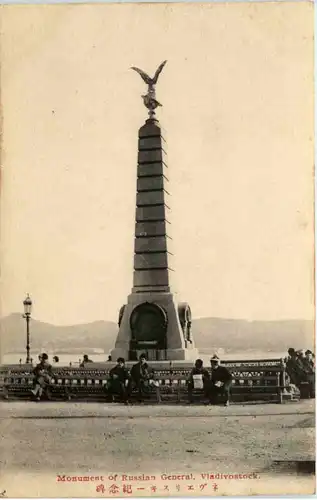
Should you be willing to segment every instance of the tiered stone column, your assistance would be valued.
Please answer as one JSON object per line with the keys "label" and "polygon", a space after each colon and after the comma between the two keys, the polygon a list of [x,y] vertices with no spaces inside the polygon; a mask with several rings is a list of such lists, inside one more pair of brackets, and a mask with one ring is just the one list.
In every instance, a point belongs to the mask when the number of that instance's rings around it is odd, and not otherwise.
{"label": "tiered stone column", "polygon": [[119,355],[128,360],[134,359],[142,352],[147,351],[150,360],[184,360],[195,359],[198,354],[190,337],[190,318],[190,310],[187,304],[178,305],[170,281],[172,255],[169,251],[170,233],[171,225],[168,220],[169,209],[167,184],[168,182],[166,154],[164,150],[165,141],[162,136],[161,129],[157,120],[149,118],[139,131],[137,179],[136,212],[134,254],[134,265],[133,288],[126,305],[122,306],[119,316],[119,330],[115,348],[111,353],[114,361]]}
{"label": "tiered stone column", "polygon": [[166,189],[167,179],[167,171],[166,154],[164,150],[164,139],[157,121],[149,119],[139,131],[139,143],[137,177],[136,221],[135,232],[134,263],[133,293],[156,292],[170,292],[169,273],[169,264],[171,256],[168,251],[168,214],[169,210],[168,203],[169,194]]}

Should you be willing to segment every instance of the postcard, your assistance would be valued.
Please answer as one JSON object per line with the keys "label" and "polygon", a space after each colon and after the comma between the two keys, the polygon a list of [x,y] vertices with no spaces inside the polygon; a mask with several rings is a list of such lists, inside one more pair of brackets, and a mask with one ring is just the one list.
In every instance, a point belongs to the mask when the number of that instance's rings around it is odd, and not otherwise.
{"label": "postcard", "polygon": [[314,181],[313,6],[312,2],[137,3],[36,5],[1,5],[1,236],[0,495],[4,498],[64,498],[191,497],[313,494],[315,490]]}

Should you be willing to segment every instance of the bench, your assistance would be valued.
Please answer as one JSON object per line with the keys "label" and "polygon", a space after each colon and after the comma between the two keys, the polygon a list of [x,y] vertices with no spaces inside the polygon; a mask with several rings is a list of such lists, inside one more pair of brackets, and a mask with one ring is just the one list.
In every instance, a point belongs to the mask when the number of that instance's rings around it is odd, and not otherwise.
{"label": "bench", "polygon": [[[104,400],[109,399],[109,394],[107,390],[109,383],[109,369],[83,368],[53,368],[53,374],[50,384],[46,385],[45,395],[48,400],[70,400],[74,399],[79,400]],[[17,366],[0,367],[0,393],[4,399],[30,399],[32,390],[34,386],[34,377],[32,369],[29,365]],[[156,398],[157,392],[154,386],[151,390]],[[137,390],[134,386],[132,393],[133,396],[137,394]]]}
{"label": "bench", "polygon": [[[286,373],[283,360],[264,360],[226,361],[221,364],[227,367],[232,374],[233,380],[231,395],[231,401],[272,401],[281,403],[285,400],[299,399],[299,393],[291,389],[290,381]],[[106,401],[109,397],[108,390],[109,372],[114,364],[100,365],[95,364],[87,365],[83,368],[73,367],[54,367],[52,380],[47,389],[47,398],[54,400],[69,400],[73,399],[87,401],[91,400]],[[149,388],[148,398],[150,402],[165,403],[182,403],[188,401],[188,381],[191,370],[192,364],[187,362],[170,364],[169,368],[166,363],[151,363],[154,370],[154,378],[156,385]],[[0,392],[5,399],[30,399],[34,381],[32,371],[33,367],[29,365],[1,365],[0,370]],[[197,402],[203,401],[203,390],[193,390],[193,396]],[[132,400],[137,394],[137,389],[132,390]]]}
{"label": "bench", "polygon": [[[285,400],[292,400],[299,399],[299,391],[291,390],[289,380],[285,370],[285,366],[283,361],[279,359],[275,360],[258,360],[232,361],[222,362],[222,365],[227,367],[232,375],[231,400],[234,401],[255,401],[253,400],[269,401],[281,403]],[[183,371],[171,370],[170,373],[156,373],[156,378],[159,383],[161,402],[170,401],[183,402],[188,401],[188,382],[190,370]],[[200,389],[193,389],[193,396],[196,401],[204,402],[204,390]]]}
{"label": "bench", "polygon": [[[47,387],[47,394],[49,399],[59,400],[60,399],[69,400],[73,398],[84,399],[103,397],[106,391],[105,388],[108,378],[108,370],[92,370],[85,368],[67,368],[69,367],[57,368],[54,367],[51,382]],[[12,398],[30,398],[32,389],[34,385],[33,367],[29,365],[13,365],[9,366],[0,366],[0,392],[5,399]]]}

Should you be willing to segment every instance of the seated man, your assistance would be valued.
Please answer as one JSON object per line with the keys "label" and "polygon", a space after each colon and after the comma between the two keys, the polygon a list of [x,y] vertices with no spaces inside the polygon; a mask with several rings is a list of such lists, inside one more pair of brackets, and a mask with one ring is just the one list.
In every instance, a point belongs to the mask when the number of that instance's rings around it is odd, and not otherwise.
{"label": "seated man", "polygon": [[146,361],[146,354],[141,354],[139,358],[139,362],[134,365],[131,370],[131,375],[132,383],[137,387],[138,391],[138,396],[139,402],[143,402],[145,397],[150,391],[150,387],[153,383],[153,370],[150,369]]}
{"label": "seated man", "polygon": [[35,376],[34,381],[34,388],[32,392],[37,401],[40,401],[43,394],[51,380],[52,376],[52,368],[48,361],[48,354],[44,353],[39,357],[40,361],[36,366],[33,371]]}
{"label": "seated man", "polygon": [[228,369],[220,365],[220,359],[215,355],[210,359],[211,365],[211,379],[209,389],[209,400],[210,404],[216,404],[219,394],[225,397],[224,405],[229,407],[229,401],[230,391],[232,383],[232,376]]}
{"label": "seated man", "polygon": [[200,359],[196,359],[194,368],[191,371],[188,382],[188,393],[189,403],[193,403],[193,397],[192,397],[194,389],[203,389],[205,396],[208,396],[208,392],[210,380],[210,375],[207,369],[203,368],[203,361]]}
{"label": "seated man", "polygon": [[126,404],[128,404],[130,375],[128,370],[125,366],[125,362],[124,358],[120,357],[117,360],[117,365],[111,369],[109,373],[110,377],[109,384],[109,391],[112,396],[116,394],[120,396],[120,400]]}

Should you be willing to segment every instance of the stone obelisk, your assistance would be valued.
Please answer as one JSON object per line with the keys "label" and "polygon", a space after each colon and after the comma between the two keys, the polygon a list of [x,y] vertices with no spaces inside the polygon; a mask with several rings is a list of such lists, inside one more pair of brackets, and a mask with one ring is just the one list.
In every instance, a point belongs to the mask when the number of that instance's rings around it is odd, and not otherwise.
{"label": "stone obelisk", "polygon": [[134,360],[142,353],[146,353],[149,360],[191,360],[196,358],[198,353],[194,346],[191,334],[191,312],[188,303],[177,304],[175,293],[171,288],[171,270],[170,266],[171,256],[169,248],[171,225],[168,220],[169,205],[168,200],[169,195],[166,187],[168,175],[167,159],[164,147],[165,141],[158,121],[155,116],[155,109],[161,104],[156,100],[155,85],[166,61],[160,65],[153,78],[137,68],[131,68],[139,73],[148,86],[148,93],[142,97],[148,110],[149,117],[139,130],[135,230],[133,287],[126,304],[121,307],[118,320],[119,330],[114,350],[111,354],[113,360],[120,356],[128,360]]}

